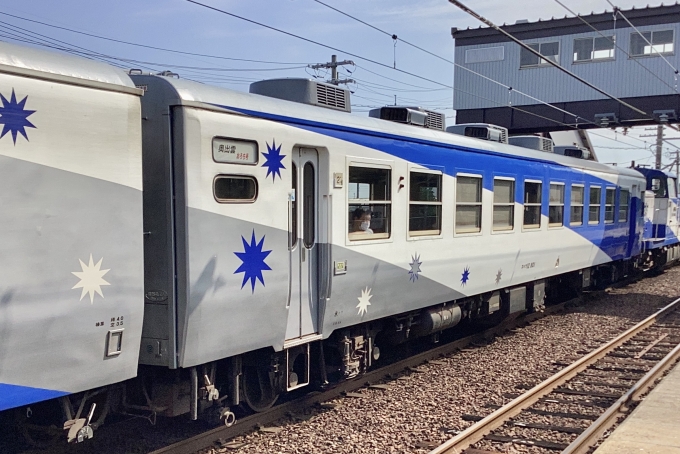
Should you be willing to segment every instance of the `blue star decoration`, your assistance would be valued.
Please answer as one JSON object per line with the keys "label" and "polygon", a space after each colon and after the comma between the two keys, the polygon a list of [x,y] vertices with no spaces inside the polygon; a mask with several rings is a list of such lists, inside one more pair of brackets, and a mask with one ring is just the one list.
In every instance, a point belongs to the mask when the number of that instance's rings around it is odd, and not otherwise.
{"label": "blue star decoration", "polygon": [[265,287],[262,271],[269,270],[273,270],[264,261],[272,251],[262,251],[265,238],[264,235],[257,243],[254,230],[249,244],[243,236],[242,237],[244,252],[233,252],[242,262],[238,269],[233,274],[244,273],[242,284],[242,289],[250,279],[250,281],[253,294],[257,278]]}
{"label": "blue star decoration", "polygon": [[469,281],[470,271],[469,267],[465,267],[465,268],[462,274],[461,281],[461,285],[464,286],[465,286],[468,281]]}
{"label": "blue star decoration", "polygon": [[415,282],[418,278],[421,271],[420,266],[423,262],[419,261],[420,257],[419,256],[416,252],[415,256],[416,257],[412,256],[412,260],[410,264],[409,277],[411,281],[411,282]]}
{"label": "blue star decoration", "polygon": [[282,163],[283,158],[287,155],[281,155],[281,144],[277,148],[274,140],[273,139],[271,148],[267,142],[268,153],[264,152],[262,153],[266,160],[262,166],[267,168],[266,179],[271,173],[274,182],[277,175],[282,179],[280,170],[286,168]]}
{"label": "blue star decoration", "polygon": [[37,111],[24,109],[28,96],[25,97],[18,103],[13,89],[9,102],[1,93],[0,98],[3,105],[0,109],[0,121],[3,125],[2,133],[0,134],[0,138],[4,137],[9,132],[11,132],[14,144],[16,144],[17,133],[20,133],[24,138],[28,139],[25,129],[27,127],[34,128],[36,127],[26,118]]}

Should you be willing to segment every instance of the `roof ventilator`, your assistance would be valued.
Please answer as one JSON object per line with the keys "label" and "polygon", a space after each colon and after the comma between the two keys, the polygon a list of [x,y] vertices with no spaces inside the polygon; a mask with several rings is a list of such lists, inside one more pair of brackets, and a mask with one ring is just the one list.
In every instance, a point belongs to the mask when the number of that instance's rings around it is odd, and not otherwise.
{"label": "roof ventilator", "polygon": [[447,132],[485,140],[507,144],[508,142],[508,132],[507,128],[485,123],[470,123],[468,124],[462,124],[451,126],[445,129]]}
{"label": "roof ventilator", "polygon": [[443,113],[432,111],[418,107],[392,106],[385,106],[380,108],[369,110],[369,117],[378,118],[389,121],[413,125],[443,131],[445,127],[445,117]]}
{"label": "roof ventilator", "polygon": [[552,139],[535,135],[527,135],[525,136],[513,136],[508,139],[509,144],[521,147],[545,152],[552,153],[554,152],[554,143]]}
{"label": "roof ventilator", "polygon": [[282,79],[274,79],[255,82],[250,85],[250,93],[306,104],[347,112],[351,112],[350,95],[349,90],[334,85],[301,78],[286,78]]}

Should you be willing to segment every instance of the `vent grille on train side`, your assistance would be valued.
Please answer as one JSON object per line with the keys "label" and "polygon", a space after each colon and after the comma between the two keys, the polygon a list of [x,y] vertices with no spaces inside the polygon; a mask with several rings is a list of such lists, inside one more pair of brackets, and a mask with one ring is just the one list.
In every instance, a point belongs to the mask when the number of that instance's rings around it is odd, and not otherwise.
{"label": "vent grille on train side", "polygon": [[347,112],[351,112],[350,94],[349,90],[334,85],[322,83],[312,80],[296,78],[288,78],[284,79],[275,79],[259,81],[250,85],[250,93],[306,104]]}

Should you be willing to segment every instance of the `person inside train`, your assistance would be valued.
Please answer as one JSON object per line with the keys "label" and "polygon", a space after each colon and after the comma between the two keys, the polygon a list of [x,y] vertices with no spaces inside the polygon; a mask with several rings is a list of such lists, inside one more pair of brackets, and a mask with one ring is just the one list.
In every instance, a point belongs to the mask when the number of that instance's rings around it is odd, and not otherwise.
{"label": "person inside train", "polygon": [[352,225],[353,229],[352,232],[357,232],[369,234],[374,234],[370,226],[372,214],[369,210],[364,210],[358,207],[353,213],[353,221]]}

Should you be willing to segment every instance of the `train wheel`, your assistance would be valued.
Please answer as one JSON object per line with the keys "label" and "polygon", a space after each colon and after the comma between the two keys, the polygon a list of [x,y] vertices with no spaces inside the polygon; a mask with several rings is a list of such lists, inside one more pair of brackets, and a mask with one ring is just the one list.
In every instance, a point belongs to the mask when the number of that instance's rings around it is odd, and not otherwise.
{"label": "train wheel", "polygon": [[249,408],[256,412],[262,412],[272,407],[280,394],[274,388],[269,372],[269,367],[253,365],[245,365],[243,369],[243,396],[246,403]]}

